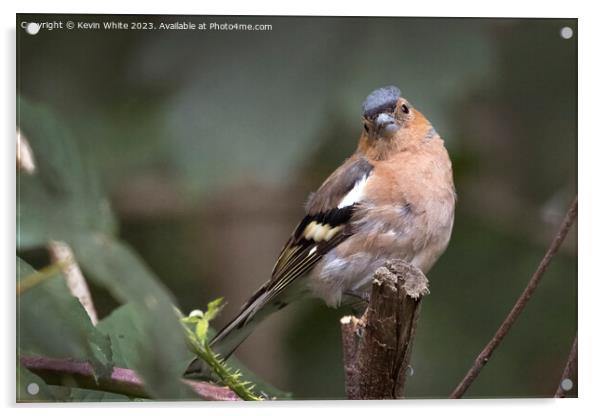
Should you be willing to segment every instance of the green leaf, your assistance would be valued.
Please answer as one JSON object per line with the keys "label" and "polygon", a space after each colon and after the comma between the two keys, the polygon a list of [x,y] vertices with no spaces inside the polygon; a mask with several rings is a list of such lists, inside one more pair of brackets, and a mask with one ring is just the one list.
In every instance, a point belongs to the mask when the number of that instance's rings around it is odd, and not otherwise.
{"label": "green leaf", "polygon": [[197,338],[202,344],[208,341],[209,322],[217,316],[221,309],[223,298],[217,298],[209,303],[207,311],[205,312],[198,310],[193,311],[189,316],[185,317],[178,311],[182,323],[186,325],[192,325]]}
{"label": "green leaf", "polygon": [[186,347],[183,341],[183,334],[178,326],[172,327],[177,331],[171,331],[166,328],[162,335],[151,326],[153,315],[149,315],[146,309],[134,303],[130,303],[117,309],[98,323],[98,329],[110,336],[113,348],[114,360],[116,366],[134,369],[144,380],[149,394],[156,398],[175,399],[199,399],[179,380],[185,369],[194,356]]}
{"label": "green leaf", "polygon": [[17,248],[28,248],[46,244],[51,239],[65,241],[84,232],[92,230],[111,234],[115,232],[116,226],[107,198],[102,193],[97,175],[80,153],[76,143],[70,134],[48,110],[41,106],[32,104],[20,96],[17,102],[17,123],[22,133],[28,141],[32,149],[36,166],[36,174],[19,173],[17,177]]}
{"label": "green leaf", "polygon": [[[112,367],[112,355],[109,338],[97,330],[92,324],[83,307],[77,299],[71,295],[60,273],[53,277],[50,277],[22,293],[17,299],[17,343],[20,353],[27,354],[42,355],[59,358],[71,358],[87,361],[91,363],[98,377],[109,375]],[[17,279],[32,275],[36,271],[21,259],[17,257]]]}
{"label": "green leaf", "polygon": [[223,306],[223,298],[221,297],[209,302],[207,311],[205,312],[204,317],[207,321],[210,321],[214,319],[218,314],[221,310]]}
{"label": "green leaf", "polygon": [[[139,355],[136,345],[146,337],[141,330],[142,326],[138,324],[140,317],[138,312],[133,304],[126,304],[113,311],[110,315],[103,319],[98,323],[97,328],[104,333],[110,336],[113,352],[115,366],[127,368],[131,368],[131,364],[137,360]],[[181,349],[172,351],[173,355],[172,357],[176,367],[181,370],[182,373],[194,356],[186,347]]]}
{"label": "green leaf", "polygon": [[203,341],[204,342],[208,341],[207,340],[207,333],[209,325],[208,321],[204,319],[200,320],[196,323],[195,333],[198,339]]}
{"label": "green leaf", "polygon": [[130,362],[136,361],[136,357],[138,353],[136,346],[144,336],[139,325],[136,324],[137,315],[132,305],[127,304],[117,308],[109,315],[98,322],[97,329],[110,337],[113,355],[114,365],[117,367],[130,368]]}
{"label": "green leaf", "polygon": [[47,384],[38,376],[20,364],[17,365],[17,384],[16,393],[17,395],[16,400],[19,402],[53,402],[57,401],[55,396]]}
{"label": "green leaf", "polygon": [[[51,240],[65,241],[72,249],[78,262],[88,277],[111,292],[116,299],[131,305],[130,320],[138,335],[132,339],[135,356],[128,356],[129,366],[141,376],[150,395],[156,398],[175,400],[196,397],[190,389],[180,381],[185,365],[178,361],[186,347],[180,325],[174,313],[172,296],[136,254],[127,246],[114,238],[115,224],[107,200],[100,189],[97,176],[83,158],[70,134],[48,110],[18,98],[18,125],[32,147],[37,170],[34,175],[18,174],[17,246],[22,249],[46,245]],[[41,348],[45,341],[63,354],[70,352],[75,358],[85,355],[80,342],[70,339],[66,343],[60,329],[76,318],[66,315],[64,301],[50,318],[61,312],[61,317],[48,325],[33,306],[26,309],[38,318],[37,326],[33,320],[23,333],[31,337],[28,348]],[[94,332],[89,353],[99,354],[103,348],[95,348],[100,341]],[[51,279],[43,284],[62,285],[58,279]]]}

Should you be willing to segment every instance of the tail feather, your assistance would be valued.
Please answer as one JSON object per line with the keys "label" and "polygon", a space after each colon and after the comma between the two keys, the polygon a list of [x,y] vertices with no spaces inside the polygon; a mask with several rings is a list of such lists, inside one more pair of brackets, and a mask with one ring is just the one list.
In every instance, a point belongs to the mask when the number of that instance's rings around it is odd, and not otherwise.
{"label": "tail feather", "polygon": [[251,333],[260,322],[269,315],[277,310],[273,302],[265,303],[266,292],[262,292],[253,302],[249,302],[234,319],[233,319],[217,333],[211,341],[210,346],[213,351],[218,353],[222,358],[227,359],[234,351]]}
{"label": "tail feather", "polygon": [[[257,291],[242,308],[239,314],[234,318],[217,333],[210,342],[210,346],[213,351],[217,353],[225,360],[229,357],[244,340],[250,335],[257,325],[270,315],[286,306],[300,294],[290,290],[284,291],[275,297],[271,298],[267,283]],[[195,359],[187,369],[186,374],[192,374],[204,372],[204,368],[203,363]]]}

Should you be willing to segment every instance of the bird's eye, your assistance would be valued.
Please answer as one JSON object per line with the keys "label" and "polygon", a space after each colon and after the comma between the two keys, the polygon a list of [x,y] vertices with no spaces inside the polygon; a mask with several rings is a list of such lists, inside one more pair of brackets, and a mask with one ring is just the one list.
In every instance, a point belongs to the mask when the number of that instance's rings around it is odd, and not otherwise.
{"label": "bird's eye", "polygon": [[364,130],[367,132],[369,132],[369,129],[367,124],[364,124]]}
{"label": "bird's eye", "polygon": [[401,109],[403,113],[407,114],[409,113],[409,109],[407,105],[403,104],[402,103]]}

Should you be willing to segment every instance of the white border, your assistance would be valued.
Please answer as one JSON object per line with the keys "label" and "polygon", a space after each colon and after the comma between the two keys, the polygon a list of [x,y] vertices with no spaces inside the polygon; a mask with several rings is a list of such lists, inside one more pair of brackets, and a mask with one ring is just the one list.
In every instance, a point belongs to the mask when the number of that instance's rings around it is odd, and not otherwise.
{"label": "white border", "polygon": [[554,0],[539,3],[516,0],[507,0],[503,2],[491,2],[485,6],[466,0],[462,0],[450,2],[441,0],[437,1],[425,0],[418,2],[403,2],[388,0],[373,2],[326,1],[310,0],[292,3],[258,0],[251,2],[240,1],[217,2],[191,2],[180,0],[164,2],[151,2],[136,1],[126,2],[62,0],[56,0],[51,3],[44,0],[20,1],[16,8],[19,12],[42,13],[99,13],[166,14],[216,14],[226,15],[230,14],[271,15],[321,15],[344,16],[425,16],[496,17],[573,17],[584,16],[587,9],[579,4]]}
{"label": "white border", "polygon": [[[243,408],[251,414],[305,414],[310,411],[364,415],[376,406],[383,414],[400,412],[441,413],[448,415],[469,415],[473,414],[504,415],[519,409],[549,415],[583,412],[600,405],[596,400],[600,384],[601,365],[600,304],[602,274],[595,258],[600,257],[601,213],[602,202],[599,197],[602,162],[597,160],[602,153],[599,123],[601,106],[600,75],[602,71],[599,41],[602,37],[599,13],[592,2],[556,1],[532,2],[509,0],[502,2],[476,2],[466,0],[405,2],[384,0],[352,4],[347,1],[330,2],[306,1],[289,4],[273,1],[186,2],[179,0],[152,3],[139,1],[126,2],[66,0],[22,0],[17,4],[2,3],[3,40],[2,45],[2,90],[9,93],[2,98],[3,152],[2,187],[6,202],[2,204],[4,224],[0,264],[4,265],[5,303],[4,315],[9,331],[1,344],[3,361],[2,382],[2,403],[9,406],[14,402],[14,258],[15,202],[14,165],[15,41],[14,29],[16,12],[43,13],[221,14],[322,15],[346,16],[355,15],[513,17],[579,17],[578,37],[579,45],[579,187],[580,194],[579,261],[579,326],[580,398],[576,400],[473,400],[458,402],[443,400],[409,401],[403,403],[361,402],[296,402],[247,405]],[[128,411],[140,410],[147,414],[163,414],[168,408],[177,407],[177,413],[194,414],[208,411],[212,415],[242,412],[241,406],[223,405],[155,404],[151,406],[128,406]],[[23,410],[49,415],[79,412],[83,406],[86,413],[106,415],[107,407],[94,405],[78,406],[61,405],[50,409],[32,405]]]}

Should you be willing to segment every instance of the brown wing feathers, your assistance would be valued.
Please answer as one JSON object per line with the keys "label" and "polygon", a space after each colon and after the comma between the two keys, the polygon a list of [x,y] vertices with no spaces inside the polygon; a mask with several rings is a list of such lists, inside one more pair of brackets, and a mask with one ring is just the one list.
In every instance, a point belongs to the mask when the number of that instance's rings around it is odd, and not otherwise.
{"label": "brown wing feathers", "polygon": [[332,248],[339,244],[351,234],[349,223],[356,205],[353,204],[339,208],[338,206],[343,198],[351,191],[358,182],[370,175],[373,167],[365,158],[351,158],[332,174],[316,192],[310,196],[306,208],[308,213],[296,228],[283,250],[272,272],[272,281],[277,281],[292,274],[293,279],[304,272],[317,261]]}
{"label": "brown wing feathers", "polygon": [[[341,201],[350,193],[359,182],[366,179],[372,171],[373,167],[365,158],[352,157],[331,175],[315,193],[311,195],[306,206],[307,214],[299,224],[284,247],[273,269],[271,279],[259,289],[243,307],[240,313],[214,337],[211,344],[221,343],[226,344],[221,352],[226,358],[246,336],[249,329],[245,329],[259,310],[263,310],[262,316],[269,314],[272,309],[277,310],[287,305],[287,296],[278,296],[299,277],[305,274],[329,251],[338,245],[352,234],[350,222],[356,207],[355,203],[341,205]],[[273,307],[267,308],[270,303]]]}

